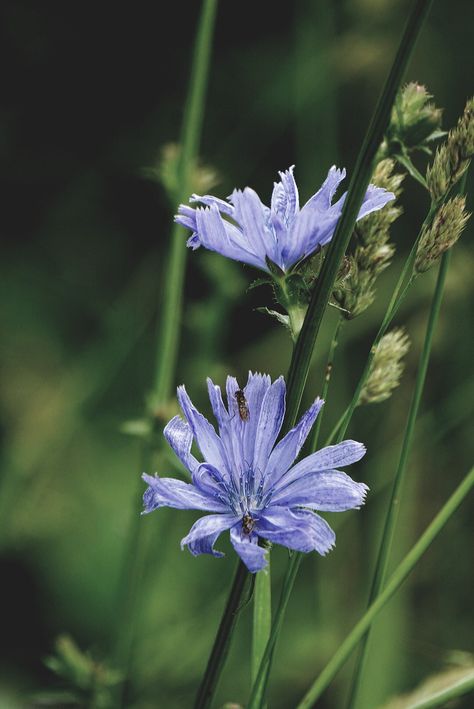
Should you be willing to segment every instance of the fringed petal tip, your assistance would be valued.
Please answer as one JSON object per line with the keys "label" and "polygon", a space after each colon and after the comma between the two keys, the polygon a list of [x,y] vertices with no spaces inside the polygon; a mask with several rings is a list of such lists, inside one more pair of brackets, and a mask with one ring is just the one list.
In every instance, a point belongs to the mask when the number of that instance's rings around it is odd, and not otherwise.
{"label": "fringed petal tip", "polygon": [[145,473],[143,473],[141,477],[148,485],[142,497],[144,508],[141,513],[141,515],[148,514],[153,511],[161,507],[156,498],[156,494],[154,488],[154,483],[156,478]]}
{"label": "fringed petal tip", "polygon": [[283,181],[287,175],[293,177],[293,173],[295,168],[295,164],[293,164],[286,170],[278,171],[278,174]]}
{"label": "fringed petal tip", "polygon": [[360,509],[360,507],[366,503],[367,496],[370,490],[369,486],[364,483],[357,483],[360,493],[360,504],[353,508],[356,509]]}

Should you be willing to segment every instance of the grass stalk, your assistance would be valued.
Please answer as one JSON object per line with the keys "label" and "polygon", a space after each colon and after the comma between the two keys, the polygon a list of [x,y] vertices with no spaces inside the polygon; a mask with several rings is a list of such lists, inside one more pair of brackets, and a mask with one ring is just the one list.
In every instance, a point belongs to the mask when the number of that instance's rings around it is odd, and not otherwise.
{"label": "grass stalk", "polygon": [[[156,426],[159,420],[155,413],[159,407],[165,405],[171,395],[174,382],[180,329],[186,252],[184,231],[175,223],[171,236],[171,244],[164,275],[165,282],[156,350],[156,359],[151,412],[147,412],[152,419],[152,427]],[[188,93],[183,121],[181,139],[181,150],[178,167],[178,188],[175,201],[184,201],[189,195],[192,170],[196,163],[201,135],[212,42],[218,0],[203,0],[202,8],[196,35]],[[121,688],[121,697],[117,697],[117,707],[126,702],[127,687],[133,651],[135,618],[146,559],[143,535],[143,522],[139,516],[143,484],[139,481],[135,498],[135,512],[130,526],[120,581],[118,606],[120,620],[115,650],[115,662],[124,675],[125,681]],[[147,471],[152,463],[155,447],[154,439],[152,435],[144,444],[144,466]]]}
{"label": "grass stalk", "polygon": [[[432,302],[417,373],[398,464],[395,476],[376,563],[368,602],[369,606],[380,592],[385,580],[399,512],[401,491],[403,483],[414,434],[416,420],[418,413],[426,377],[431,350],[433,336],[440,310],[445,281],[450,258],[449,250],[442,257]],[[348,705],[349,709],[357,706],[357,698],[364,671],[367,654],[370,632],[362,640],[361,649],[354,672],[354,677]]]}
{"label": "grass stalk", "polygon": [[340,646],[303,698],[297,705],[296,709],[310,709],[333,680],[339,670],[344,664],[385,605],[399,588],[468,494],[474,486],[474,468],[472,468],[412,548],[393,572],[384,588],[369,607]]}

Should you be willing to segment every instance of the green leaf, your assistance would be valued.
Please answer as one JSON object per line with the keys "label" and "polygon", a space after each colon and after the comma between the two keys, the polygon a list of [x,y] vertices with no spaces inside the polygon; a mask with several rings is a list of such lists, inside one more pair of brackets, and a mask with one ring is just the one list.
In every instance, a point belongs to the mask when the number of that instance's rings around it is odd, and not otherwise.
{"label": "green leaf", "polygon": [[255,308],[257,312],[263,313],[270,316],[274,318],[281,324],[285,327],[290,330],[290,325],[289,316],[283,314],[271,309],[262,306],[262,307]]}

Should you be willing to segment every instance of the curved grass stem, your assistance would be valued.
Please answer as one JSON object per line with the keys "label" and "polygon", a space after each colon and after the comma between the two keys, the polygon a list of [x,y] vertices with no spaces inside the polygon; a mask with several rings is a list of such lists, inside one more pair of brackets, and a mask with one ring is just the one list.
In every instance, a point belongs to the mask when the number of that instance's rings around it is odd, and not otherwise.
{"label": "curved grass stem", "polygon": [[401,585],[465,498],[474,486],[474,468],[472,468],[409,552],[391,575],[386,585],[351,631],[295,709],[310,709],[329,685],[380,612]]}

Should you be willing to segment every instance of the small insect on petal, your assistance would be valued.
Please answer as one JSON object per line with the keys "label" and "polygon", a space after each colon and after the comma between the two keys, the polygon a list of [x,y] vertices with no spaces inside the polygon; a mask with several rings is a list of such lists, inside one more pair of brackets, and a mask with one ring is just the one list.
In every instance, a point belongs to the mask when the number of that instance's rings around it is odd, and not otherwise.
{"label": "small insect on petal", "polygon": [[246,422],[250,419],[250,414],[248,404],[245,395],[243,391],[239,389],[235,393],[235,397],[237,402],[239,415],[242,421]]}
{"label": "small insect on petal", "polygon": [[249,535],[250,535],[255,527],[256,523],[255,521],[249,513],[245,513],[242,519],[242,529],[244,534]]}

